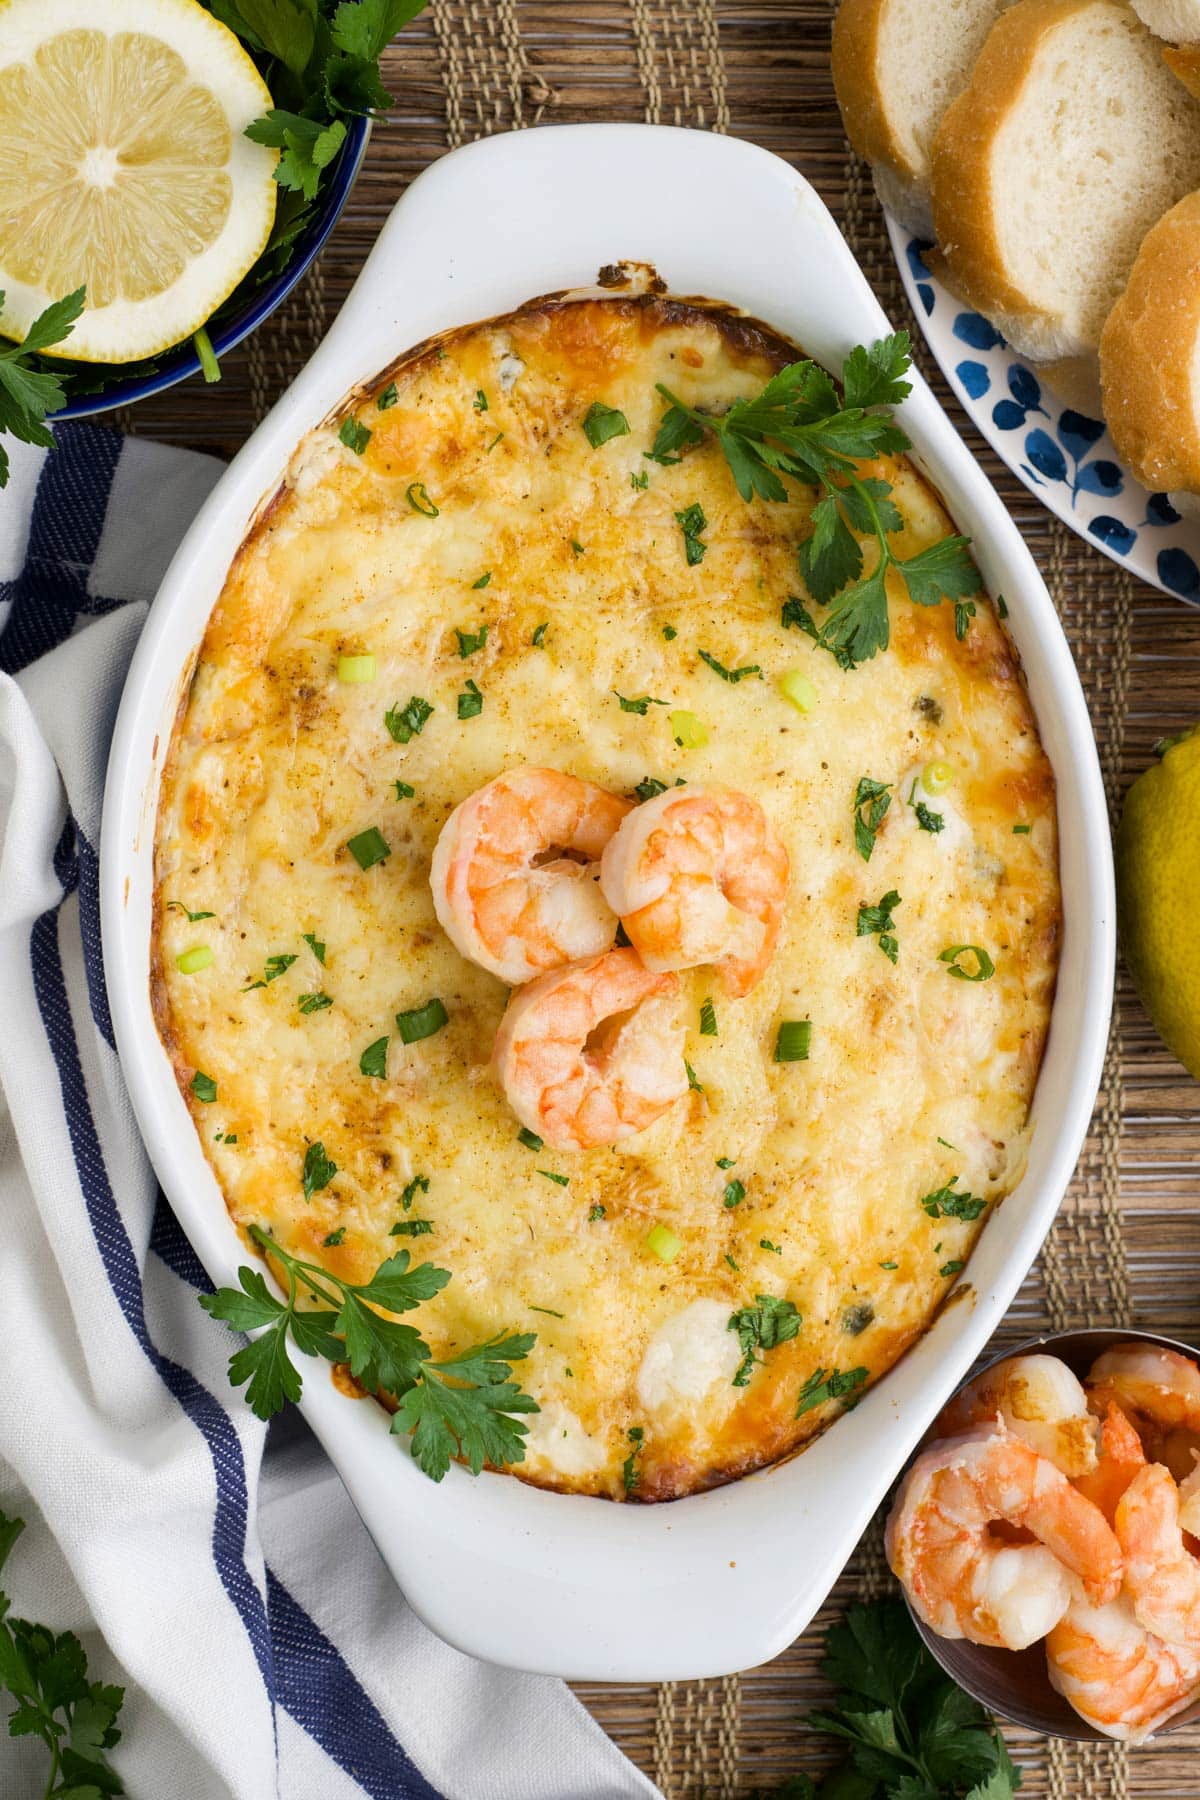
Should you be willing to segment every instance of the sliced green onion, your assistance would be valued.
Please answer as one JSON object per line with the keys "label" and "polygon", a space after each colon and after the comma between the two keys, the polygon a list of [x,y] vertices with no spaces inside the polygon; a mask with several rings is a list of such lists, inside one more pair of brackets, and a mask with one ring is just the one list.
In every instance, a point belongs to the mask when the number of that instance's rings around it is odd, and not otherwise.
{"label": "sliced green onion", "polygon": [[337,679],[341,682],[352,685],[369,683],[375,680],[377,675],[377,660],[374,654],[339,656],[337,663]]}
{"label": "sliced green onion", "polygon": [[[980,946],[964,944],[949,946],[939,954],[939,960],[950,965],[947,973],[958,978],[975,982],[985,981],[995,974],[995,965],[988,952]],[[957,960],[960,955],[969,955],[975,959],[975,972],[971,973],[968,968],[959,964]]]}
{"label": "sliced green onion", "polygon": [[176,966],[180,973],[187,974],[197,973],[212,964],[215,954],[209,945],[197,945],[176,956]]}
{"label": "sliced green onion", "polygon": [[925,766],[921,778],[922,784],[930,795],[937,795],[948,789],[955,779],[956,771],[951,763],[942,759],[931,762]]}
{"label": "sliced green onion", "polygon": [[522,1128],[517,1135],[517,1141],[525,1147],[536,1153],[543,1148],[544,1140],[527,1128]]}
{"label": "sliced green onion", "polygon": [[701,720],[692,711],[678,710],[669,713],[668,720],[675,743],[680,747],[687,749],[696,749],[707,745],[709,739],[707,729]]}
{"label": "sliced green onion", "polygon": [[714,1004],[710,996],[704,1000],[701,1005],[699,1030],[701,1035],[712,1036],[719,1036],[717,1018]]}
{"label": "sliced green onion", "polygon": [[799,669],[789,669],[779,678],[778,685],[781,694],[800,712],[809,713],[816,707],[818,699],[817,689],[811,680]]}
{"label": "sliced green onion", "polygon": [[406,490],[406,498],[412,508],[428,518],[437,518],[440,510],[430,497],[424,482],[413,482]]}
{"label": "sliced green onion", "polygon": [[777,1063],[787,1063],[807,1060],[810,1052],[812,1027],[811,1020],[781,1020],[778,1030],[773,1060]]}
{"label": "sliced green onion", "polygon": [[371,827],[348,841],[346,846],[354,857],[361,869],[365,871],[385,859],[391,854],[389,846],[377,827]]}
{"label": "sliced green onion", "polygon": [[210,1076],[198,1070],[194,1074],[189,1086],[191,1091],[199,1101],[206,1104],[216,1102],[218,1093],[217,1084]]}
{"label": "sliced green onion", "polygon": [[539,1169],[535,1171],[548,1180],[557,1185],[565,1187],[569,1184],[569,1177],[560,1173],[543,1169]]}
{"label": "sliced green onion", "polygon": [[597,400],[590,407],[582,422],[582,428],[591,446],[596,449],[611,439],[630,434],[630,429],[626,416],[619,410]]}
{"label": "sliced green onion", "polygon": [[1015,824],[1012,828],[1013,834],[1022,835],[1027,835],[1031,833],[1031,825],[1027,824]]}
{"label": "sliced green onion", "polygon": [[448,1014],[440,998],[435,997],[426,1002],[423,1006],[396,1014],[396,1022],[403,1043],[408,1045],[432,1036],[448,1023]]}
{"label": "sliced green onion", "polygon": [[202,326],[193,335],[193,345],[200,362],[202,374],[206,383],[213,384],[221,381],[221,370],[208,333]]}
{"label": "sliced green onion", "polygon": [[682,1247],[682,1240],[668,1227],[662,1224],[655,1224],[647,1234],[644,1241],[646,1247],[666,1265],[674,1261]]}

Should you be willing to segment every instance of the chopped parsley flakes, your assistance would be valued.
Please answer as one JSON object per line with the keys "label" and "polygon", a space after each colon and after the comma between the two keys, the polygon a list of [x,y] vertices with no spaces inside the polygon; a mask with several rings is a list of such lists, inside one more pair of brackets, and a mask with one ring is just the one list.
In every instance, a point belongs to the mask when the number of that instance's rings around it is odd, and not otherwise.
{"label": "chopped parsley flakes", "polygon": [[986,1200],[967,1193],[960,1194],[955,1191],[959,1177],[955,1176],[944,1186],[921,1197],[920,1205],[931,1218],[950,1217],[968,1221],[978,1218],[988,1204]]}
{"label": "chopped parsley flakes", "polygon": [[703,560],[708,546],[702,541],[700,534],[707,529],[708,523],[702,507],[699,503],[692,503],[686,508],[674,514],[682,532],[686,561],[689,566],[695,566]]}
{"label": "chopped parsley flakes", "polygon": [[403,708],[395,705],[384,714],[385,725],[390,735],[396,743],[407,744],[415,736],[420,734],[435,708],[423,698],[413,694]]}
{"label": "chopped parsley flakes", "polygon": [[768,1350],[797,1337],[803,1319],[791,1301],[761,1294],[756,1296],[756,1304],[739,1309],[731,1315],[726,1329],[736,1332],[744,1356],[732,1379],[732,1384],[737,1387],[748,1386],[754,1367],[762,1360],[757,1352]]}
{"label": "chopped parsley flakes", "polygon": [[819,1366],[800,1389],[795,1416],[799,1417],[808,1411],[833,1399],[841,1399],[853,1394],[864,1385],[868,1377],[868,1371],[864,1366],[845,1371],[832,1370],[828,1372]]}
{"label": "chopped parsley flakes", "polygon": [[852,804],[856,848],[864,861],[870,861],[878,831],[891,803],[890,784],[877,781],[868,776],[862,776],[858,781]]}
{"label": "chopped parsley flakes", "polygon": [[901,904],[901,897],[895,889],[883,895],[877,906],[862,904],[858,907],[856,936],[877,935],[880,948],[894,965],[898,960],[898,940],[894,934],[895,926],[893,915],[894,908]]}

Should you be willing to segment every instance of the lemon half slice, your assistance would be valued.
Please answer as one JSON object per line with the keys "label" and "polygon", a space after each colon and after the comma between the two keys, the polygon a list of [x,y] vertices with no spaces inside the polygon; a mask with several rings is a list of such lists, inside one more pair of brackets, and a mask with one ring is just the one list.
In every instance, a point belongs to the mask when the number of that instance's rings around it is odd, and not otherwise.
{"label": "lemon half slice", "polygon": [[243,128],[273,104],[268,89],[235,35],[193,0],[0,0],[0,288],[5,292],[0,334],[20,340],[45,305],[87,283],[87,307],[60,352],[83,362],[125,362],[148,356],[189,337],[230,293],[263,250],[275,216],[277,151],[249,142]]}

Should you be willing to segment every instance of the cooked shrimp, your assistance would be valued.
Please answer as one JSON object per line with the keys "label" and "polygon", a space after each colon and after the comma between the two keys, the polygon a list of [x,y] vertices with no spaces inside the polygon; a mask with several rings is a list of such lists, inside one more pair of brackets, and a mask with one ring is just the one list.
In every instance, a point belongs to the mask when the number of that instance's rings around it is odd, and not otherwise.
{"label": "cooked shrimp", "polygon": [[521,1123],[557,1149],[584,1149],[616,1142],[648,1127],[687,1092],[688,1080],[682,1053],[685,1031],[674,1021],[680,986],[673,975],[648,972],[633,949],[622,948],[547,974],[512,995],[497,1035],[492,1065],[509,1102]]}
{"label": "cooked shrimp", "polygon": [[1131,1419],[1152,1459],[1166,1463],[1178,1475],[1186,1475],[1191,1468],[1190,1445],[1200,1443],[1200,1368],[1191,1358],[1150,1344],[1129,1342],[1106,1351],[1092,1367],[1085,1384],[1095,1407],[1100,1408],[1114,1401]]}
{"label": "cooked shrimp", "polygon": [[1126,1584],[1139,1624],[1167,1642],[1200,1651],[1200,1562],[1186,1547],[1181,1526],[1179,1490],[1166,1467],[1152,1463],[1137,1472],[1117,1506],[1115,1527],[1126,1562]]}
{"label": "cooked shrimp", "polygon": [[[1121,1588],[1122,1559],[1117,1539],[1097,1508],[1077,1492],[1053,1464],[1001,1426],[934,1443],[917,1458],[903,1482],[888,1521],[885,1540],[888,1559],[920,1617],[940,1636],[1019,1650],[1041,1638],[1064,1615],[1071,1596],[1069,1572],[1078,1576],[1089,1599],[1103,1605]],[[989,1529],[994,1520],[1024,1529],[1038,1542],[1007,1543]]]}
{"label": "cooked shrimp", "polygon": [[1135,1744],[1141,1743],[1200,1692],[1200,1655],[1182,1646],[1167,1644],[1146,1631],[1138,1622],[1127,1594],[1123,1594],[1102,1606],[1093,1605],[1079,1595],[1074,1596],[1064,1617],[1051,1629],[1046,1642],[1049,1681],[1081,1717],[1112,1738]]}
{"label": "cooked shrimp", "polygon": [[1145,1466],[1146,1458],[1137,1432],[1118,1406],[1110,1401],[1102,1427],[1099,1457],[1095,1469],[1076,1478],[1074,1486],[1097,1506],[1111,1525],[1114,1521],[1118,1504],[1137,1471]]}
{"label": "cooked shrimp", "polygon": [[1071,1478],[1096,1469],[1098,1426],[1088,1411],[1085,1390],[1070,1369],[1058,1358],[1040,1353],[1010,1358],[979,1375],[948,1403],[934,1425],[934,1436],[949,1437],[1001,1417],[1006,1427]]}
{"label": "cooked shrimp", "polygon": [[601,890],[648,969],[661,972],[714,964],[728,992],[738,997],[749,992],[767,969],[779,934],[789,878],[789,857],[756,800],[730,789],[690,786],[658,795],[631,812],[607,844],[601,860]]}
{"label": "cooked shrimp", "polygon": [[607,949],[616,937],[617,919],[599,891],[599,858],[632,804],[594,784],[554,770],[528,767],[510,770],[484,785],[456,808],[441,831],[433,855],[430,880],[437,918],[459,952],[514,986],[549,970]]}

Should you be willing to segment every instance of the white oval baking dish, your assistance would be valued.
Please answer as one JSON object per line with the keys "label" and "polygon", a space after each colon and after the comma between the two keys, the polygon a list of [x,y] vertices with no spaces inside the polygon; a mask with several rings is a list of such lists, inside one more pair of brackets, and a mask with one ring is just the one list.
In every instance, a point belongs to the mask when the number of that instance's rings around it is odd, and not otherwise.
{"label": "white oval baking dish", "polygon": [[[928,1333],[865,1399],[799,1458],[710,1493],[651,1508],[555,1495],[494,1474],[475,1480],[456,1466],[440,1486],[420,1475],[374,1405],[349,1403],[316,1367],[308,1371],[303,1406],[410,1603],[441,1636],[474,1655],[524,1669],[603,1681],[709,1678],[759,1663],[781,1651],[811,1619],[913,1444],[997,1326],[1055,1215],[1085,1134],[1104,1058],[1114,963],[1114,900],[1105,798],[1082,692],[1053,605],[1014,524],[919,376],[902,415],[924,468],[973,542],[990,591],[1004,594],[1059,793],[1065,930],[1056,1008],[1035,1101],[1036,1123],[1026,1177],[986,1226],[959,1291]],[[166,1194],[215,1283],[230,1283],[245,1257],[155,1031],[149,994],[152,857],[159,782],[182,687],[225,572],[261,499],[275,488],[298,441],[354,387],[425,336],[511,309],[536,294],[593,283],[600,266],[628,258],[653,263],[674,293],[716,297],[763,318],[836,370],[850,346],[885,333],[889,325],[815,191],[784,162],[739,140],[675,129],[591,124],[522,132],[475,143],[434,164],[398,203],[327,339],[218,484],[171,562],[133,661],[114,737],[105,800],[100,874],[105,962],[119,1050],[139,1124]]]}

